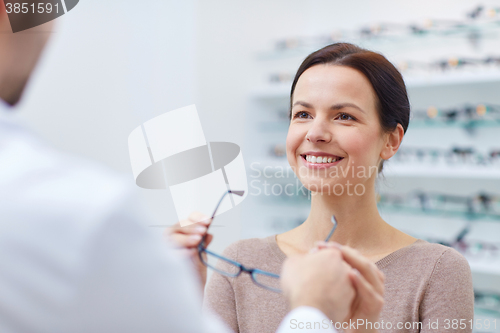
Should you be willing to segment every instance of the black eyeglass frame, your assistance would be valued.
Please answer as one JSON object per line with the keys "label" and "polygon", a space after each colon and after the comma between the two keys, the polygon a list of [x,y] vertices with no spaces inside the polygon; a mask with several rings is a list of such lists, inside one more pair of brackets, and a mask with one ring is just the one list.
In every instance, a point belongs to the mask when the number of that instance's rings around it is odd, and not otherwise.
{"label": "black eyeglass frame", "polygon": [[[208,227],[206,232],[198,246],[198,254],[201,261],[204,265],[212,269],[218,273],[226,276],[235,278],[241,275],[242,272],[250,274],[252,281],[260,287],[274,292],[281,293],[281,289],[274,288],[261,284],[256,277],[259,274],[278,279],[281,277],[277,274],[254,268],[248,268],[238,262],[223,256],[217,254],[207,249],[205,244],[208,233]],[[232,274],[218,269],[214,266],[210,265],[203,257],[203,252],[233,265],[238,268],[237,272]],[[239,195],[240,196],[244,195],[244,191],[236,191],[228,190],[223,194],[216,207],[212,215],[211,220],[213,220],[218,209],[222,201],[228,193]],[[332,214],[331,220],[334,225],[325,241],[327,243],[337,226],[337,222],[334,216]]]}

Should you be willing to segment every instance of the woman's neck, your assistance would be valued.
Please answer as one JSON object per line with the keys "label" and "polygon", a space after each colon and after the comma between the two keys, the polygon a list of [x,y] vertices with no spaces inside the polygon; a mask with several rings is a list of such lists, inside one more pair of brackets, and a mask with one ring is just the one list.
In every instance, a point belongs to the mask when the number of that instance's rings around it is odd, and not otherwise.
{"label": "woman's neck", "polygon": [[330,240],[356,248],[362,247],[370,242],[374,239],[380,239],[384,234],[388,225],[380,216],[376,205],[375,192],[371,194],[366,193],[360,196],[355,195],[349,196],[324,195],[319,193],[312,195],[311,200],[311,208],[310,215],[302,225],[302,232],[304,232],[304,241],[311,244],[320,239],[324,239],[331,229],[333,225],[331,221],[331,216],[334,215],[338,224],[333,236]]}
{"label": "woman's neck", "polygon": [[304,238],[308,243],[320,239],[324,239],[332,227],[331,216],[334,215],[337,222],[337,226],[331,240],[341,244],[357,248],[374,238],[380,238],[387,224],[380,216],[378,211],[374,193],[370,195],[366,193],[360,196],[354,195],[351,196],[347,195],[340,196],[332,195],[325,195],[318,193],[311,196],[311,211],[307,219],[302,226],[306,237]]}
{"label": "woman's neck", "polygon": [[305,222],[297,228],[279,236],[278,240],[286,254],[303,253],[314,247],[315,243],[320,240],[324,240],[332,228],[331,215],[335,215],[338,225],[330,240],[345,245],[355,248],[367,257],[378,258],[412,243],[415,239],[392,227],[382,219],[377,208],[374,188],[372,191],[367,190],[363,195],[347,195],[339,196],[316,193],[311,195],[311,211]]}

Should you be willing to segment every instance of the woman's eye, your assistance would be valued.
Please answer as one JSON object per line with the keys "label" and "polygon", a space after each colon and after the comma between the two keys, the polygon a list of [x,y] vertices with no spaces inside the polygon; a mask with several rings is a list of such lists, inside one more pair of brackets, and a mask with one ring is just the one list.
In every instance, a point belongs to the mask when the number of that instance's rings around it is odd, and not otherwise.
{"label": "woman's eye", "polygon": [[350,115],[345,113],[340,113],[342,114],[339,114],[338,118],[341,120],[355,120],[355,118]]}
{"label": "woman's eye", "polygon": [[302,111],[303,112],[297,112],[294,116],[294,118],[306,118],[310,115],[306,112]]}

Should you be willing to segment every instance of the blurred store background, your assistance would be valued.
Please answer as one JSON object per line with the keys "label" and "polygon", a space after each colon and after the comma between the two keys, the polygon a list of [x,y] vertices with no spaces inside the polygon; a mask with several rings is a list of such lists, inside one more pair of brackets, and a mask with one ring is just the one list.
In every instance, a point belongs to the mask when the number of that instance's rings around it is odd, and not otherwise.
{"label": "blurred store background", "polygon": [[[500,2],[460,0],[432,1],[427,0],[397,1],[297,1],[285,0],[241,2],[222,0],[148,1],[82,0],[76,9],[59,19],[58,28],[21,105],[20,116],[25,123],[58,148],[99,161],[132,179],[126,139],[130,132],[141,123],[170,110],[196,103],[207,141],[227,141],[236,143],[241,147],[247,170],[250,194],[242,204],[220,216],[212,248],[218,252],[239,238],[262,237],[292,229],[307,217],[309,207],[307,191],[289,197],[272,184],[297,184],[294,176],[282,177],[274,171],[289,168],[284,153],[290,85],[295,71],[308,53],[333,42],[348,41],[382,53],[402,70],[411,99],[412,119],[400,151],[384,167],[384,176],[379,180],[380,211],[387,221],[413,236],[452,246],[464,254],[471,264],[476,292],[476,317],[491,321],[491,326],[479,328],[475,332],[500,332]],[[144,223],[160,232],[178,220],[168,191],[136,189],[151,216]],[[268,181],[267,196],[262,184]],[[497,330],[492,329],[495,317]]]}

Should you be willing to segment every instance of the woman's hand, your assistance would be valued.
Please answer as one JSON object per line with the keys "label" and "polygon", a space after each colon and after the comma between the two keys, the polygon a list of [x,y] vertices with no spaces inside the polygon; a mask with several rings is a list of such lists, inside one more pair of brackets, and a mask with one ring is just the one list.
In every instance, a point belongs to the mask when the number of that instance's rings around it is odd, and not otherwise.
{"label": "woman's hand", "polygon": [[[207,267],[200,261],[197,248],[206,232],[207,232],[207,228],[211,222],[211,218],[199,212],[192,212],[186,221],[180,221],[172,227],[168,228],[164,231],[164,235],[170,239],[173,243],[179,247],[182,255],[189,257],[195,266],[198,273],[203,290],[205,286],[207,277]],[[213,239],[213,235],[207,234],[205,245],[208,246]],[[181,228],[181,223],[184,224],[191,224]]]}
{"label": "woman's hand", "polygon": [[363,256],[355,249],[335,243],[326,243],[322,242],[318,244],[317,249],[334,247],[339,248],[342,253],[344,260],[353,268],[350,274],[351,281],[356,291],[356,296],[351,306],[351,312],[346,319],[347,323],[348,321],[359,323],[363,321],[363,325],[357,326],[357,329],[349,329],[345,332],[377,332],[377,329],[368,329],[372,326],[365,324],[370,321],[374,325],[379,319],[380,313],[384,304],[384,284],[385,276],[374,264]]}

